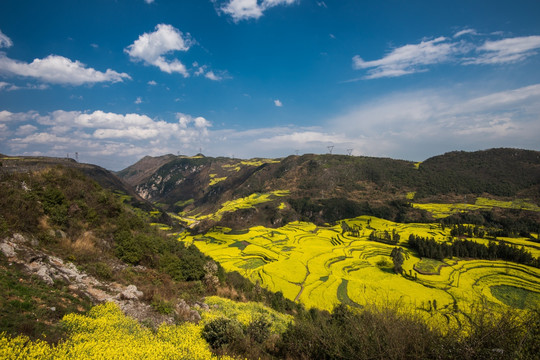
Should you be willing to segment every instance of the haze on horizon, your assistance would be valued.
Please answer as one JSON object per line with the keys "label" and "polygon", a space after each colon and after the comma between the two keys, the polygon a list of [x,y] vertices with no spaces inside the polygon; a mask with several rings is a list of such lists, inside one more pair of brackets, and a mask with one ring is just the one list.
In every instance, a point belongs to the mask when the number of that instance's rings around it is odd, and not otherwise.
{"label": "haze on horizon", "polygon": [[147,155],[178,154],[193,155],[201,151],[207,156],[262,157],[282,157],[296,153],[326,153],[328,146],[335,146],[332,153],[377,156],[419,161],[449,151],[510,147],[540,150],[540,3],[536,1],[458,1],[448,4],[426,1],[359,2],[352,0],[221,0],[174,1],[170,0],[98,0],[90,2],[59,1],[55,2],[4,0],[0,6],[0,153],[11,155],[65,156],[77,152],[80,160],[118,171]]}

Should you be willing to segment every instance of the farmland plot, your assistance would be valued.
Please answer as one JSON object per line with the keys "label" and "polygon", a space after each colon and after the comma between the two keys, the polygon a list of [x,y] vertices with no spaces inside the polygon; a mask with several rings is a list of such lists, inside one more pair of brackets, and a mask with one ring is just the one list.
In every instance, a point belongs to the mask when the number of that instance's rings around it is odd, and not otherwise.
{"label": "farmland plot", "polygon": [[[404,245],[410,234],[433,238],[441,242],[448,241],[450,228],[443,230],[439,224],[402,224],[367,216],[357,218],[344,220],[334,226],[318,227],[312,223],[294,222],[278,229],[272,229],[259,226],[242,232],[232,231],[227,228],[215,228],[207,234],[198,236],[183,235],[179,240],[195,244],[199,249],[219,262],[228,271],[235,271],[273,291],[280,291],[289,299],[299,301],[308,307],[315,307],[330,310],[340,302],[356,307],[361,307],[371,304],[400,304],[401,309],[416,309],[435,322],[458,323],[464,319],[456,318],[456,309],[465,310],[481,302],[487,302],[496,307],[511,306],[515,307],[540,306],[540,269],[504,261],[477,260],[454,258],[441,262],[417,257],[415,253],[405,248],[405,258],[402,276],[393,271],[390,253],[397,246]],[[398,245],[371,241],[368,236],[374,231],[400,234]],[[530,245],[523,239],[507,239],[523,245]],[[357,229],[353,237],[344,228]]]}

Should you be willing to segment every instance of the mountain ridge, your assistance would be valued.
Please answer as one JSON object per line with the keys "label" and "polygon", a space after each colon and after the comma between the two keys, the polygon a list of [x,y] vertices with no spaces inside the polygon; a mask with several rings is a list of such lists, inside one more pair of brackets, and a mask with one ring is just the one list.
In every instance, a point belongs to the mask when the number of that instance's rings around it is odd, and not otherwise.
{"label": "mountain ridge", "polygon": [[[411,161],[359,156],[306,154],[277,159],[264,159],[258,158],[246,160],[220,157],[216,158],[200,156],[191,157],[168,155],[155,158],[146,157],[117,174],[136,189],[142,197],[155,203],[159,203],[164,210],[174,212],[209,214],[218,211],[222,203],[258,193],[262,194],[277,191],[289,191],[285,198],[244,210],[236,214],[229,214],[218,224],[236,227],[245,227],[257,224],[274,226],[296,220],[307,220],[322,223],[370,212],[391,219],[414,221],[424,217],[421,211],[407,207],[408,197],[412,193],[416,202],[437,202],[452,200],[466,202],[478,196],[487,195],[502,199],[517,197],[540,201],[540,152],[531,150],[498,148],[472,152],[455,151],[432,157],[419,164]],[[276,211],[275,207],[283,200],[290,206]],[[145,169],[145,163],[151,165]]]}

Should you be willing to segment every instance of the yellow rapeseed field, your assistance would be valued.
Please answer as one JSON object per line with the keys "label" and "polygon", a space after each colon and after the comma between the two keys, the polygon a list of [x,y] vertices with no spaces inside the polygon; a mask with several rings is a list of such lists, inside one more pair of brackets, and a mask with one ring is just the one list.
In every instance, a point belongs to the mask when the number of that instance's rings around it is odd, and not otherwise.
{"label": "yellow rapeseed field", "polygon": [[62,320],[68,330],[69,337],[57,345],[50,345],[42,341],[32,341],[23,336],[12,338],[0,333],[0,359],[38,359],[42,360],[51,359],[176,359],[196,360],[215,359],[233,359],[229,357],[216,357],[210,352],[208,344],[201,336],[202,324],[185,323],[181,325],[161,325],[155,332],[142,326],[134,320],[124,315],[115,303],[107,303],[93,307],[87,315],[67,314]]}
{"label": "yellow rapeseed field", "polygon": [[[431,323],[458,324],[463,321],[455,310],[468,310],[475,304],[486,301],[494,307],[515,306],[512,302],[515,297],[527,296],[531,303],[526,306],[540,306],[540,269],[503,261],[474,260],[454,258],[431,264],[417,257],[415,253],[407,250],[403,275],[394,274],[390,254],[392,249],[407,241],[410,234],[433,238],[439,242],[450,241],[450,228],[443,229],[440,224],[403,224],[368,216],[361,217],[343,220],[350,227],[358,230],[354,237],[349,232],[344,232],[340,222],[334,226],[319,227],[311,223],[293,222],[277,229],[258,226],[242,232],[233,232],[226,228],[216,228],[203,236],[183,235],[179,240],[195,244],[199,249],[219,262],[228,271],[235,271],[273,291],[281,291],[288,299],[300,301],[307,306],[330,310],[341,301],[352,306],[362,307],[374,304],[379,305],[400,304],[400,308],[420,312]],[[396,246],[368,240],[372,231],[400,234],[400,241]],[[524,246],[535,255],[538,250],[525,239],[507,238],[508,242]],[[429,264],[434,270],[424,271]]]}

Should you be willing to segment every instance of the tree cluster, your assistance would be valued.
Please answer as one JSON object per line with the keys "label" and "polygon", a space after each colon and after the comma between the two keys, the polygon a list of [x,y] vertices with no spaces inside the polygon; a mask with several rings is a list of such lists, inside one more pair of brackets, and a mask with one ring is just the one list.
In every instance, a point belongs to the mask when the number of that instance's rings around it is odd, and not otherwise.
{"label": "tree cluster", "polygon": [[524,249],[524,247],[518,247],[514,245],[510,245],[502,241],[496,242],[491,240],[487,246],[473,241],[460,239],[454,240],[450,243],[439,243],[433,238],[426,238],[410,234],[408,242],[409,246],[418,252],[419,256],[442,260],[445,258],[456,257],[480,259],[512,261],[518,263],[535,267],[540,267],[540,259],[533,257],[531,253]]}

